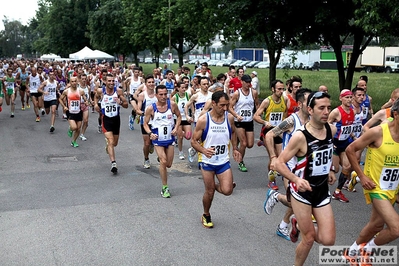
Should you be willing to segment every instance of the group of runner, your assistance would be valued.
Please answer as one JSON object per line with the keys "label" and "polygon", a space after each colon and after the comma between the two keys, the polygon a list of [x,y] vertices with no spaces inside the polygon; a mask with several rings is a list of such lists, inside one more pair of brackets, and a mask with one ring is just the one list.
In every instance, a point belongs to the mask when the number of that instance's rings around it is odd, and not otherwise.
{"label": "group of runner", "polygon": [[[41,115],[51,113],[50,133],[53,133],[58,103],[63,107],[63,116],[69,120],[68,136],[72,138],[71,146],[78,147],[77,139],[87,140],[83,134],[87,127],[89,108],[99,113],[98,126],[100,132],[104,133],[112,174],[118,172],[114,150],[118,143],[121,123],[120,107],[127,108],[131,104],[130,129],[134,130],[134,120],[139,120],[143,141],[143,168],[150,168],[149,154],[155,150],[160,164],[159,171],[162,183],[161,196],[167,198],[171,197],[167,179],[167,169],[173,165],[174,145],[178,145],[179,159],[184,160],[183,139],[190,140],[187,159],[192,163],[196,154],[204,182],[202,225],[207,228],[213,227],[210,210],[215,191],[229,196],[235,187],[229,158],[230,148],[241,172],[249,171],[244,162],[245,151],[254,145],[254,121],[262,125],[259,146],[264,145],[269,155],[269,188],[264,205],[265,213],[270,214],[278,201],[289,207],[275,233],[285,239],[296,242],[301,234],[301,241],[297,247],[295,265],[303,265],[314,241],[326,245],[333,245],[335,241],[335,221],[330,203],[332,199],[348,202],[341,189],[354,192],[356,183],[361,182],[368,203],[373,205],[371,219],[349,250],[348,256],[355,257],[356,252],[387,243],[399,237],[399,217],[393,206],[397,198],[399,162],[394,154],[399,144],[399,90],[394,90],[391,99],[382,107],[391,108],[379,111],[373,117],[372,100],[367,94],[367,79],[363,76],[353,90],[343,90],[340,94],[341,105],[332,110],[327,86],[321,85],[318,92],[303,88],[301,77],[292,77],[285,83],[278,79],[271,83],[272,94],[259,104],[258,91],[251,87],[252,78],[241,69],[230,68],[228,72],[219,74],[214,82],[210,68],[204,63],[191,77],[189,67],[183,67],[176,76],[173,71],[166,69],[163,74],[156,68],[152,74],[144,76],[141,68],[132,66],[125,70],[118,67],[58,64],[51,67],[32,62],[22,62],[9,65],[1,78],[0,111],[5,97],[7,105],[11,104],[11,117],[15,117],[15,103],[17,90],[21,98],[22,110],[30,107],[29,98],[33,105],[37,123]],[[287,195],[278,192],[276,176],[282,176]],[[359,166],[360,154],[367,148],[364,170]],[[331,196],[329,188],[336,180],[335,175],[340,171],[338,185]],[[364,261],[353,265],[368,265]]]}

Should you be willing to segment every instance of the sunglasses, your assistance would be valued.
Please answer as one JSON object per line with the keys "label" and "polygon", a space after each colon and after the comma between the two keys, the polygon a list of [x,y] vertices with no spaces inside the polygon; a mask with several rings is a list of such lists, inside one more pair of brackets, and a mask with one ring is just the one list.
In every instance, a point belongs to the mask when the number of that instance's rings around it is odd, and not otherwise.
{"label": "sunglasses", "polygon": [[326,98],[324,97],[330,98],[330,95],[324,92],[319,91],[314,94],[313,95],[308,102],[308,106],[311,106],[314,100],[317,99]]}

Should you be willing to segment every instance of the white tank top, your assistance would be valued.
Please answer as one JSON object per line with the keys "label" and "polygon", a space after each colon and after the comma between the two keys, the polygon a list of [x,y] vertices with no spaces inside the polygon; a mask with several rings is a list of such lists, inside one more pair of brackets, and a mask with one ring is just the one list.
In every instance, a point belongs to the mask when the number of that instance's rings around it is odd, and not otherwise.
{"label": "white tank top", "polygon": [[[251,88],[248,94],[249,95],[244,95],[241,89],[239,89],[239,98],[235,105],[234,109],[235,111],[238,115],[243,117],[242,123],[243,122],[251,122],[253,119],[254,102]],[[236,117],[234,121],[237,121]]]}
{"label": "white tank top", "polygon": [[130,82],[129,88],[129,92],[132,96],[136,91],[137,89],[141,84],[140,78],[139,77],[137,81],[136,81],[132,78],[134,77],[131,77]]}
{"label": "white tank top", "polygon": [[228,114],[229,113],[225,112],[225,118],[223,122],[219,123],[214,122],[211,117],[209,113],[206,114],[207,118],[206,126],[202,135],[206,137],[202,141],[201,145],[205,148],[215,147],[215,154],[211,158],[207,158],[204,154],[198,152],[198,162],[201,162],[213,165],[220,165],[224,164],[229,161],[229,152],[231,133],[231,129],[230,125],[228,121]]}
{"label": "white tank top", "polygon": [[175,95],[175,101],[178,107],[181,114],[181,119],[182,121],[186,121],[187,119],[185,113],[184,108],[188,101],[189,97],[187,92],[184,93],[186,94],[182,97],[180,97],[178,93],[176,94]]}
{"label": "white tank top", "polygon": [[172,140],[172,136],[171,131],[173,130],[174,126],[174,121],[173,114],[171,109],[170,100],[167,100],[167,109],[165,112],[161,112],[157,109],[156,104],[157,103],[152,104],[152,105],[154,109],[154,113],[152,123],[152,128],[158,136],[157,142],[161,142],[167,141],[165,142]]}
{"label": "white tank top", "polygon": [[[147,91],[144,91],[144,99],[141,110],[145,113],[146,109],[154,103],[158,102],[156,97],[154,93],[154,95],[151,99],[148,94]],[[141,116],[141,125],[145,124],[144,123],[144,116]],[[150,120],[149,124],[152,124],[152,120]]]}
{"label": "white tank top", "polygon": [[46,83],[46,85],[43,90],[44,92],[48,92],[49,93],[48,95],[44,95],[44,101],[49,101],[56,100],[57,98],[56,90],[57,86],[57,82],[55,79],[51,84],[50,80],[47,80]]}
{"label": "white tank top", "polygon": [[198,95],[197,99],[195,103],[195,108],[194,121],[197,122],[200,114],[204,107],[207,100],[212,98],[212,93],[210,92],[207,93],[207,95],[204,95],[201,90],[196,94]]}
{"label": "white tank top", "polygon": [[34,76],[30,75],[29,78],[29,84],[30,92],[33,93],[37,93],[38,91],[39,86],[40,88],[41,81],[40,77],[37,73],[36,76]]}

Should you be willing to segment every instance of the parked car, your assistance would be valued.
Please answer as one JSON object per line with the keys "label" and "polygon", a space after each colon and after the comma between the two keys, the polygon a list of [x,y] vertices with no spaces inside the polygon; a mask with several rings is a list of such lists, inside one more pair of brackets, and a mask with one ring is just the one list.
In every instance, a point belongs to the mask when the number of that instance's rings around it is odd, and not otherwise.
{"label": "parked car", "polygon": [[242,64],[243,60],[237,60],[233,63],[229,65],[232,65],[236,67],[238,67],[241,62]]}
{"label": "parked car", "polygon": [[252,68],[261,61],[251,61],[247,63],[246,65],[247,66],[245,67]]}
{"label": "parked car", "polygon": [[258,68],[262,68],[260,69],[264,68],[268,68],[270,67],[270,63],[265,61],[261,61],[263,62],[260,62],[253,67]]}
{"label": "parked car", "polygon": [[236,62],[236,59],[225,59],[223,66],[229,66]]}
{"label": "parked car", "polygon": [[213,60],[210,60],[206,63],[208,63],[208,66],[216,66],[216,64],[217,64],[219,60],[211,59]]}

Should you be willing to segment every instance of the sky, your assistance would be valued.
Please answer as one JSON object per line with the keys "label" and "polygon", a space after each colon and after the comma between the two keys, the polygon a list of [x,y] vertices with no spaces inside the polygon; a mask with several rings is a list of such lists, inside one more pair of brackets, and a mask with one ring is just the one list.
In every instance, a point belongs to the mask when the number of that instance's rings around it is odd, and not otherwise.
{"label": "sky", "polygon": [[1,1],[0,14],[0,30],[4,30],[3,20],[5,15],[10,20],[19,20],[23,25],[27,25],[29,19],[34,17],[38,8],[37,0],[7,0]]}

